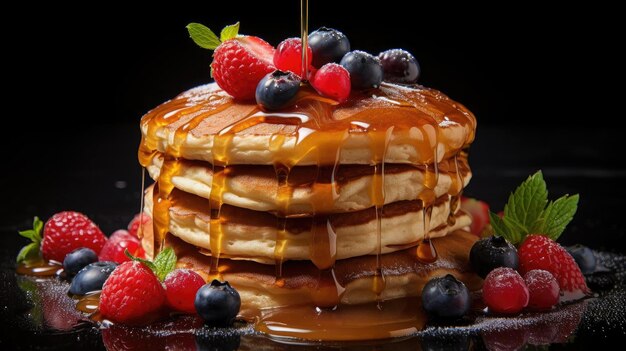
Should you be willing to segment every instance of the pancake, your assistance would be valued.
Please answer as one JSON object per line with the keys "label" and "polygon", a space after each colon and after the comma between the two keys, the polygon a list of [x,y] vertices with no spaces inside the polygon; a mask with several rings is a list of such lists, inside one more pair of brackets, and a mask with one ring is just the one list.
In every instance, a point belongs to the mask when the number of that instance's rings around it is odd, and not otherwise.
{"label": "pancake", "polygon": [[[221,279],[228,281],[235,287],[241,296],[242,304],[242,316],[252,316],[261,309],[308,304],[322,306],[334,303],[351,305],[414,296],[419,296],[426,282],[434,277],[451,274],[466,284],[471,291],[479,289],[483,281],[471,271],[468,261],[469,250],[478,237],[464,231],[455,231],[446,236],[432,240],[438,252],[438,259],[434,263],[424,264],[416,260],[414,249],[407,249],[380,256],[380,271],[384,277],[385,287],[378,296],[372,289],[377,269],[376,256],[363,256],[337,261],[332,270],[320,271],[309,261],[291,261],[283,264],[281,278],[277,281],[275,267],[249,261],[219,260],[219,274]],[[173,247],[178,257],[178,267],[196,270],[207,279],[213,278],[209,273],[211,259],[203,254],[195,247],[174,236],[168,235],[166,245]]]}
{"label": "pancake", "polygon": [[[281,220],[270,213],[249,210],[228,205],[222,206],[218,223],[210,219],[208,200],[175,189],[171,196],[172,205],[169,209],[169,232],[186,242],[206,250],[211,250],[210,225],[218,224],[221,242],[220,257],[251,260],[267,264],[275,264],[277,260],[314,260],[316,264],[323,266],[342,259],[364,255],[376,255],[379,249],[376,212],[374,208],[354,212],[333,214],[319,218],[286,218],[281,226]],[[450,231],[466,227],[471,223],[470,217],[460,210],[458,201],[451,203],[449,195],[444,195],[436,200],[432,206],[430,215],[425,215],[420,201],[400,201],[384,206],[381,222],[380,245],[380,253],[393,252],[417,245],[423,239],[425,230],[431,238],[444,236]],[[145,199],[145,212],[151,216],[153,204],[153,187],[149,187]],[[144,236],[143,245],[151,253],[152,237]],[[279,233],[278,227],[286,229]],[[318,243],[319,238],[326,242]],[[277,247],[282,242],[285,246]]]}
{"label": "pancake", "polygon": [[298,166],[310,165],[361,164],[387,163],[432,164],[450,158],[473,141],[476,124],[475,116],[463,106],[437,91],[419,86],[408,87],[384,83],[373,93],[356,93],[345,103],[339,105],[303,88],[294,106],[275,112],[263,112],[256,104],[236,102],[214,83],[192,89],[161,105],[144,116],[141,121],[142,141],[140,147],[140,163],[147,168],[156,151],[190,160],[203,160],[216,165],[251,164]]}
{"label": "pancake", "polygon": [[[279,183],[273,166],[237,165],[226,167],[223,189],[221,193],[222,202],[229,205],[259,211],[279,212],[289,215],[315,213],[348,212],[362,210],[374,206],[371,195],[374,168],[366,165],[340,165],[334,175],[334,186],[331,186],[330,177],[331,169],[318,168],[313,166],[295,167],[290,172],[288,181],[290,190],[290,196],[288,204],[283,203],[279,197]],[[469,183],[471,176],[466,156],[462,155],[445,161],[438,165],[438,174],[434,175],[434,167],[427,169],[404,164],[385,164],[384,182],[385,204],[406,200],[419,199],[428,190],[426,177],[437,178],[433,193],[436,198],[449,194],[456,194]],[[171,176],[171,181],[177,189],[208,199],[210,195],[213,178],[213,167],[205,162],[180,160],[176,173]],[[163,165],[164,155],[160,153],[153,158],[147,169],[153,179],[158,180]]]}

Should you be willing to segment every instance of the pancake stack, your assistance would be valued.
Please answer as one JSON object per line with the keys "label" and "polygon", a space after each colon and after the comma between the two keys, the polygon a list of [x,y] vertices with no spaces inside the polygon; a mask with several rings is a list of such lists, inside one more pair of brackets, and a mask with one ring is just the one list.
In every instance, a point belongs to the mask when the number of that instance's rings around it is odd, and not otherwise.
{"label": "pancake stack", "polygon": [[144,210],[153,217],[153,231],[146,230],[142,241],[147,253],[157,252],[165,246],[174,246],[181,266],[198,270],[207,278],[227,279],[242,295],[242,314],[258,315],[258,311],[270,308],[308,305],[325,308],[417,296],[430,277],[451,273],[474,288],[479,282],[468,268],[467,255],[475,237],[461,230],[470,224],[470,218],[460,210],[460,194],[471,178],[466,149],[473,140],[476,123],[474,116],[464,107],[437,91],[419,86],[408,87],[384,83],[375,92],[354,94],[347,103],[339,104],[302,88],[293,106],[277,112],[262,111],[257,104],[236,101],[214,84],[204,85],[188,91],[152,110],[142,118],[139,159],[156,183],[146,190]]}

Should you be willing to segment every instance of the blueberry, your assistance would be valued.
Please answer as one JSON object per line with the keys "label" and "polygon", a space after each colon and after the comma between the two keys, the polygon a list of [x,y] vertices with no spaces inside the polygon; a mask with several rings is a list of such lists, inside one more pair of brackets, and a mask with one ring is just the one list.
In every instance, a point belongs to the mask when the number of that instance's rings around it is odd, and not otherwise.
{"label": "blueberry", "polygon": [[69,276],[73,276],[77,274],[80,270],[89,264],[98,261],[98,257],[96,253],[91,249],[87,248],[79,248],[66,255],[63,264],[64,269],[65,273]]}
{"label": "blueberry", "polygon": [[483,278],[485,278],[489,272],[498,267],[508,267],[517,270],[519,266],[519,260],[516,248],[502,237],[500,236],[492,236],[488,238],[484,238],[476,242],[472,247],[470,253],[470,262],[473,269],[477,274]]}
{"label": "blueberry", "polygon": [[590,274],[596,272],[596,258],[591,249],[585,246],[581,245],[576,245],[567,248],[567,250],[576,262],[580,269],[583,274]]}
{"label": "blueberry", "polygon": [[420,72],[420,67],[414,56],[410,53],[401,49],[390,49],[379,54],[378,57],[380,59],[383,69],[384,80],[389,82],[405,84],[411,84],[417,82]]}
{"label": "blueberry", "polygon": [[382,82],[383,72],[382,66],[379,59],[368,53],[356,50],[346,54],[342,59],[340,64],[350,73],[351,85],[353,89],[361,89],[378,88]]}
{"label": "blueberry", "polygon": [[75,295],[84,295],[93,291],[101,290],[104,283],[114,269],[117,265],[116,263],[108,261],[102,262],[95,262],[86,266],[77,273],[70,286],[69,293]]}
{"label": "blueberry", "polygon": [[279,109],[285,106],[294,98],[300,87],[300,78],[295,74],[289,71],[285,72],[276,69],[275,71],[266,75],[258,84],[256,90],[256,102],[269,110],[274,110]]}
{"label": "blueberry", "polygon": [[424,287],[422,291],[422,301],[423,307],[430,316],[444,318],[458,318],[463,316],[469,311],[470,305],[470,300],[469,291],[463,282],[458,280],[453,276],[449,274],[448,275],[431,279]]}
{"label": "blueberry", "polygon": [[313,55],[313,59],[312,63],[314,67],[319,68],[323,66],[324,64],[332,62],[339,63],[343,56],[350,51],[350,43],[347,37],[339,31],[331,28],[322,27],[308,35],[308,44],[311,48]]}
{"label": "blueberry", "polygon": [[199,315],[204,319],[207,324],[219,326],[226,326],[231,324],[238,313],[241,305],[240,297],[238,292],[230,286],[228,282],[221,282],[217,280],[213,280],[210,284],[206,284],[200,288],[196,294],[195,301],[195,308]]}

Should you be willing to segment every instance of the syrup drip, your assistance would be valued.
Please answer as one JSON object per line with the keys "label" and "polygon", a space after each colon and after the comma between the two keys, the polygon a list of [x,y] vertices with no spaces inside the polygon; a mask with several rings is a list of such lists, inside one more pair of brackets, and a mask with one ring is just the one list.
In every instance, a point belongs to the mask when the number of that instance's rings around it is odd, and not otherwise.
{"label": "syrup drip", "polygon": [[98,292],[90,293],[84,296],[79,299],[76,305],[76,309],[82,312],[89,313],[95,313],[99,309],[100,296],[101,292],[99,290]]}
{"label": "syrup drip", "polygon": [[59,273],[62,269],[62,265],[55,261],[48,261],[43,259],[39,259],[39,260],[23,262],[17,265],[16,270],[17,273],[22,275],[39,276],[39,277],[52,276]]}
{"label": "syrup drip", "polygon": [[301,69],[302,75],[301,73],[302,80],[306,82],[308,78],[308,50],[308,0],[301,0],[301,42],[302,48]]}

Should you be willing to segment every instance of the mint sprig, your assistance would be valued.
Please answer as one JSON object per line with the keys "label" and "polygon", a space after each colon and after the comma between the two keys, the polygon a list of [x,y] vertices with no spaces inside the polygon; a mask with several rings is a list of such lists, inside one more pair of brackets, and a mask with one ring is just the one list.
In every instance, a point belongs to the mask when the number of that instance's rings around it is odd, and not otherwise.
{"label": "mint sprig", "polygon": [[214,50],[224,41],[234,38],[238,35],[239,27],[239,22],[225,27],[221,31],[219,39],[217,36],[211,29],[199,23],[189,23],[186,27],[192,40],[199,46],[206,49]]}
{"label": "mint sprig", "polygon": [[546,183],[540,170],[522,183],[510,196],[504,210],[504,216],[501,218],[493,212],[489,213],[491,224],[496,234],[502,236],[511,243],[518,244],[522,242],[528,234],[542,234],[556,241],[571,220],[576,212],[579,199],[579,195],[565,195],[555,201],[548,202],[548,193]]}
{"label": "mint sprig", "polygon": [[41,233],[44,224],[39,218],[35,216],[33,222],[33,228],[28,230],[18,231],[19,235],[31,240],[31,243],[23,247],[18,254],[16,261],[19,263],[26,261],[30,261],[35,260],[40,258],[40,250],[42,239]]}
{"label": "mint sprig", "polygon": [[174,251],[170,246],[160,252],[154,259],[155,260],[151,261],[133,256],[126,248],[125,255],[132,260],[140,262],[144,264],[152,270],[161,282],[162,282],[169,273],[174,270],[176,263],[177,259],[176,255]]}

